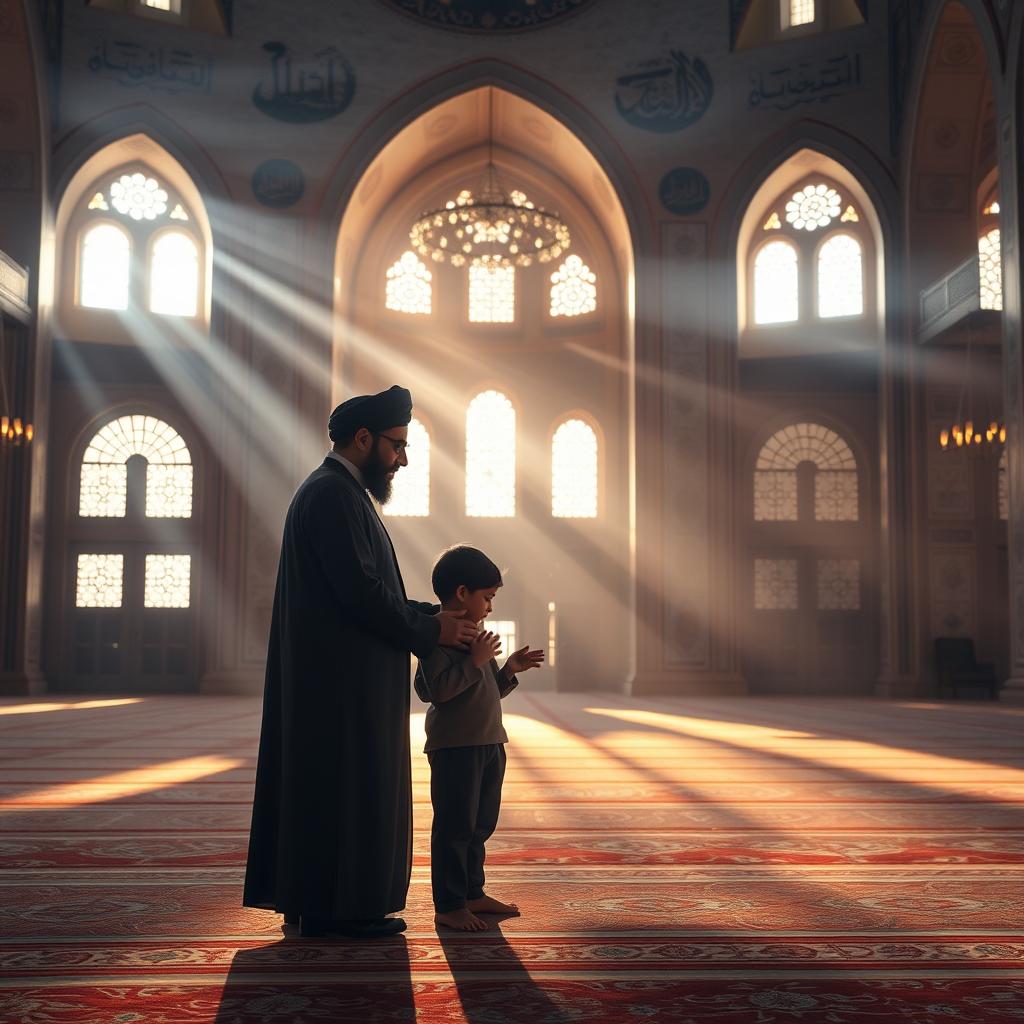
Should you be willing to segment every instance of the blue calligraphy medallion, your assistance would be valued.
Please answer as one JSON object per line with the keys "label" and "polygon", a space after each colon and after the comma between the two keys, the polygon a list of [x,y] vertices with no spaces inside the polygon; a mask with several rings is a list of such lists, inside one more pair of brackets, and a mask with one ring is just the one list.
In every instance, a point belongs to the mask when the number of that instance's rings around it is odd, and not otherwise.
{"label": "blue calligraphy medallion", "polygon": [[296,203],[303,196],[305,187],[303,171],[297,164],[285,159],[271,159],[259,165],[253,173],[251,180],[252,191],[257,200],[268,207],[277,208],[286,208]]}
{"label": "blue calligraphy medallion", "polygon": [[697,121],[706,113],[713,96],[713,82],[707,65],[699,58],[690,58],[680,51],[672,49],[667,56],[643,62],[633,71],[618,78],[616,82],[615,103],[618,113],[630,124],[649,131],[668,132],[685,128]]}
{"label": "blue calligraphy medallion", "polygon": [[294,58],[285,44],[278,42],[266,42],[262,48],[271,55],[270,75],[254,88],[252,99],[255,106],[270,117],[292,123],[312,123],[333,117],[345,110],[351,102],[355,92],[356,81],[354,71],[345,57],[335,47],[327,47],[306,58]]}
{"label": "blue calligraphy medallion", "polygon": [[710,198],[710,185],[704,174],[695,168],[679,167],[671,170],[662,177],[659,186],[659,198],[666,209],[675,215],[688,215],[700,212],[707,206]]}

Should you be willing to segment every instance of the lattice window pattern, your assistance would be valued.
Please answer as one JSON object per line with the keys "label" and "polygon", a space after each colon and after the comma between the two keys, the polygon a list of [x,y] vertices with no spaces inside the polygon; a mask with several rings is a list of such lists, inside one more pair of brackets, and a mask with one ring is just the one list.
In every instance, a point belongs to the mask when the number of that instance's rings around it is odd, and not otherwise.
{"label": "lattice window pattern", "polygon": [[573,254],[569,256],[555,272],[551,274],[550,307],[550,316],[555,317],[560,316],[571,317],[583,315],[595,311],[597,295],[596,276],[578,255]]}
{"label": "lattice window pattern", "polygon": [[407,437],[408,442],[409,464],[399,469],[394,479],[391,500],[381,508],[388,516],[419,517],[429,516],[430,504],[430,436],[424,425],[414,417],[409,423]]}
{"label": "lattice window pattern", "polygon": [[144,608],[186,608],[190,607],[191,556],[176,554],[147,554],[145,560]]}
{"label": "lattice window pattern", "polygon": [[1000,229],[996,227],[978,239],[980,291],[980,305],[982,309],[1002,310],[1001,252]]}
{"label": "lattice window pattern", "polygon": [[76,587],[76,608],[118,608],[122,607],[123,587],[123,554],[79,554],[77,558]]}
{"label": "lattice window pattern", "polygon": [[795,610],[798,606],[798,564],[796,559],[776,559],[754,558],[754,607],[758,610]]}
{"label": "lattice window pattern", "polygon": [[998,515],[1001,520],[1008,521],[1009,517],[1009,496],[1008,473],[1008,463],[1007,450],[1004,448],[999,457],[997,469],[997,501]]}
{"label": "lattice window pattern", "polygon": [[561,518],[596,518],[598,510],[598,444],[596,431],[581,419],[571,419],[562,423],[555,432],[552,441],[552,515]]}
{"label": "lattice window pattern", "polygon": [[501,653],[499,657],[502,662],[517,649],[517,623],[513,620],[486,620],[483,624],[482,628],[498,635],[501,641]]}
{"label": "lattice window pattern", "polygon": [[775,239],[759,249],[754,260],[754,321],[758,324],[793,322],[799,318],[799,266],[797,249],[791,243]]}
{"label": "lattice window pattern", "polygon": [[468,406],[466,418],[466,514],[470,516],[493,517],[513,517],[515,513],[516,425],[515,410],[506,396],[490,389],[477,395]]}
{"label": "lattice window pattern", "polygon": [[754,475],[754,517],[756,521],[798,521],[797,479],[795,471],[757,470]]}
{"label": "lattice window pattern", "polygon": [[81,469],[79,515],[85,517],[122,517],[126,514],[127,460],[136,454],[147,460],[146,517],[190,518],[192,513],[193,468],[189,451],[183,439],[170,425],[152,416],[133,414],[120,417],[104,425],[92,439],[84,454]]}
{"label": "lattice window pattern", "polygon": [[471,323],[512,323],[515,319],[515,266],[498,258],[478,257],[469,266],[469,304],[468,315]]}
{"label": "lattice window pattern", "polygon": [[179,231],[163,233],[153,245],[150,267],[150,311],[164,315],[195,316],[198,310],[199,278],[199,253],[195,241],[188,235]]}
{"label": "lattice window pattern", "polygon": [[837,191],[823,183],[808,185],[793,195],[786,205],[786,221],[798,230],[814,231],[827,226],[836,218],[840,216],[841,200]]}
{"label": "lattice window pattern", "polygon": [[861,562],[856,559],[819,559],[817,563],[817,606],[819,610],[859,610],[861,606],[860,591],[860,582]]}
{"label": "lattice window pattern", "polygon": [[168,194],[156,179],[139,172],[122,175],[110,185],[109,191],[111,202],[115,210],[136,221],[157,219],[167,212]]}
{"label": "lattice window pattern", "polygon": [[760,521],[795,521],[797,517],[797,466],[803,462],[812,462],[816,468],[814,490],[815,518],[820,521],[854,522],[859,520],[859,490],[856,460],[848,444],[832,430],[819,424],[803,422],[791,424],[776,432],[762,447],[756,463],[754,486],[754,519]]}
{"label": "lattice window pattern", "polygon": [[819,249],[817,265],[818,315],[825,318],[861,315],[864,310],[863,266],[862,248],[859,241],[850,235],[839,234],[831,237]]}
{"label": "lattice window pattern", "polygon": [[386,271],[385,304],[387,308],[399,312],[417,315],[431,314],[432,308],[432,274],[417,256],[409,249]]}
{"label": "lattice window pattern", "polygon": [[788,3],[789,25],[795,27],[813,23],[815,19],[815,0],[783,0],[784,3]]}
{"label": "lattice window pattern", "polygon": [[80,257],[79,300],[81,305],[92,308],[123,310],[128,307],[131,242],[126,232],[113,224],[102,223],[89,228],[82,237]]}

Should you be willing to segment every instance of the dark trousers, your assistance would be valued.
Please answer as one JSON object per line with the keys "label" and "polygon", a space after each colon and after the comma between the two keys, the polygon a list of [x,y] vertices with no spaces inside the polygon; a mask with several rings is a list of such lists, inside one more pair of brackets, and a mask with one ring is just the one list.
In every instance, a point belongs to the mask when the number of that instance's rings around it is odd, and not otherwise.
{"label": "dark trousers", "polygon": [[433,900],[436,911],[442,913],[464,908],[468,901],[483,896],[485,844],[497,825],[506,757],[503,744],[442,748],[427,754],[431,769],[431,799],[433,810],[433,822],[431,834],[431,871]]}

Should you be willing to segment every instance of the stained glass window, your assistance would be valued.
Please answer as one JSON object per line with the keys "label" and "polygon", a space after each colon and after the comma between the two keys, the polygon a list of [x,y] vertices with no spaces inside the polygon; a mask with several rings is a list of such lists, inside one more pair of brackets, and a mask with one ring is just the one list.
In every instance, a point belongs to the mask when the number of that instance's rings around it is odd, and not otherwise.
{"label": "stained glass window", "polygon": [[429,515],[430,505],[430,436],[423,424],[414,417],[408,425],[408,465],[400,468],[393,480],[392,497],[381,509],[390,516],[425,517]]}
{"label": "stained glass window", "polygon": [[821,227],[825,227],[834,219],[840,216],[841,202],[838,191],[823,183],[808,185],[794,194],[786,206],[786,220],[797,230],[814,231]]}
{"label": "stained glass window", "polygon": [[385,304],[387,308],[400,312],[412,314],[430,314],[432,307],[432,274],[412,251],[407,251],[386,271]]}
{"label": "stained glass window", "polygon": [[114,209],[136,221],[144,220],[154,220],[166,213],[168,196],[157,180],[139,172],[123,175],[110,186],[111,201]]}
{"label": "stained glass window", "polygon": [[152,249],[150,272],[150,311],[164,315],[195,316],[198,309],[199,275],[199,253],[195,242],[190,236],[180,231],[172,231],[160,235]]}
{"label": "stained glass window", "polygon": [[174,208],[169,215],[171,219],[187,222],[190,218],[180,202]]}
{"label": "stained glass window", "polygon": [[860,242],[850,235],[837,234],[825,241],[818,253],[817,272],[818,315],[825,318],[860,315],[864,309],[862,251]]}
{"label": "stained glass window", "polygon": [[597,517],[598,493],[598,448],[597,435],[592,427],[580,419],[571,419],[562,423],[555,432],[552,441],[552,516],[567,518],[593,518]]}
{"label": "stained glass window", "polygon": [[788,2],[789,14],[789,26],[794,27],[813,23],[815,19],[815,4],[814,0],[783,0],[783,2]]}
{"label": "stained glass window", "polygon": [[113,224],[101,223],[90,228],[83,234],[80,262],[80,274],[79,297],[80,304],[86,307],[125,310],[128,305],[130,265],[130,240],[126,232]]}
{"label": "stained glass window", "polygon": [[816,467],[814,491],[815,519],[821,521],[857,521],[859,517],[859,492],[856,460],[848,444],[832,430],[819,424],[803,422],[789,425],[776,432],[762,447],[756,463],[754,487],[754,518],[761,521],[796,520],[796,469],[802,462],[810,462]]}
{"label": "stained glass window", "polygon": [[775,239],[759,249],[754,261],[754,321],[758,324],[766,324],[797,321],[799,314],[798,253],[791,243]]}
{"label": "stained glass window", "polygon": [[517,623],[513,620],[486,620],[483,624],[483,629],[497,634],[501,641],[501,651],[500,658],[505,659],[516,650],[517,636]]}
{"label": "stained glass window", "polygon": [[817,563],[817,606],[819,610],[856,610],[860,608],[860,562],[856,559],[819,559]]}
{"label": "stained glass window", "polygon": [[182,437],[168,424],[151,416],[136,414],[123,416],[106,424],[92,439],[84,455],[81,468],[79,515],[83,517],[123,517],[126,513],[127,459],[139,454],[147,460],[146,513],[148,517],[190,518],[192,511],[192,469],[190,453]]}
{"label": "stained glass window", "polygon": [[767,231],[772,230],[780,230],[782,226],[779,216],[777,212],[773,212],[766,220],[763,226],[763,230]]}
{"label": "stained glass window", "polygon": [[503,260],[480,257],[473,261],[469,268],[469,321],[477,323],[512,323],[515,319],[515,266]]}
{"label": "stained glass window", "polygon": [[797,560],[793,559],[773,559],[755,558],[754,563],[754,608],[760,610],[795,610],[798,606]]}
{"label": "stained glass window", "polygon": [[1009,520],[1009,501],[1008,468],[1007,450],[1004,448],[999,457],[997,471],[997,499],[998,515],[1001,520]]}
{"label": "stained glass window", "polygon": [[489,390],[477,395],[469,405],[466,417],[466,514],[470,516],[511,517],[515,515],[516,481],[516,422],[515,411],[507,397],[499,392]]}
{"label": "stained glass window", "polygon": [[551,274],[550,313],[551,317],[562,316],[571,317],[593,312],[596,308],[596,276],[578,255],[570,255],[562,264],[557,271]]}
{"label": "stained glass window", "polygon": [[980,287],[980,305],[982,309],[1002,310],[1001,256],[1000,229],[996,227],[980,238],[978,243]]}
{"label": "stained glass window", "polygon": [[144,608],[188,608],[190,604],[190,585],[191,559],[190,555],[168,554],[147,554],[145,560]]}
{"label": "stained glass window", "polygon": [[76,608],[118,608],[122,607],[123,581],[123,554],[79,554],[77,560],[76,587]]}

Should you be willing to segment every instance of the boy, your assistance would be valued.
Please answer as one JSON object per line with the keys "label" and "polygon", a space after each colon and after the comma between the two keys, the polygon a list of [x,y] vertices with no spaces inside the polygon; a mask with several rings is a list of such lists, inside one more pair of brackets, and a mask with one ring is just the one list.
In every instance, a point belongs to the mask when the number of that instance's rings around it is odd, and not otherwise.
{"label": "boy", "polygon": [[[494,659],[500,652],[500,638],[489,632],[480,632],[467,650],[439,645],[419,662],[414,687],[419,698],[432,704],[426,713],[426,751],[431,768],[432,833],[431,838],[431,868],[435,923],[462,931],[485,931],[488,926],[476,913],[519,914],[516,905],[503,903],[484,894],[484,844],[496,827],[506,760],[500,700],[518,685],[516,674],[542,664],[544,653],[525,646],[511,655],[500,671]],[[456,545],[443,553],[433,568],[432,586],[444,609],[461,611],[463,617],[479,625],[490,613],[497,589],[503,585],[499,568],[477,548]]]}

